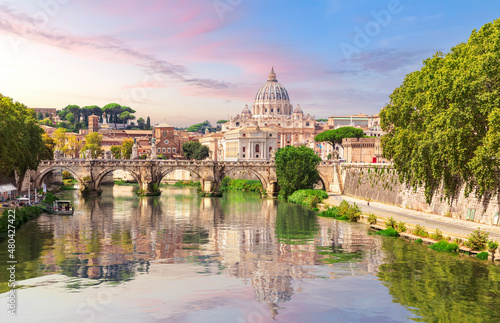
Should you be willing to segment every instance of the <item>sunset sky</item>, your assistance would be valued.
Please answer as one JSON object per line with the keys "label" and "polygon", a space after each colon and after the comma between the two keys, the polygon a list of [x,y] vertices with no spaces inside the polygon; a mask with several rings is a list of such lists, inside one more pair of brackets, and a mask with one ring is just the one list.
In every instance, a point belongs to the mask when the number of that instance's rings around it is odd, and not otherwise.
{"label": "sunset sky", "polygon": [[74,0],[0,1],[0,93],[32,107],[63,109],[68,104],[103,106],[113,101],[137,109],[136,117],[151,116],[153,124],[165,120],[176,126],[185,126],[207,120],[214,122],[240,113],[246,104],[252,105],[256,93],[266,79],[273,65],[278,79],[289,91],[291,102],[317,118],[360,113],[375,114],[388,102],[390,93],[403,81],[405,74],[420,68],[423,60],[438,51],[447,52],[456,44],[467,41],[471,31],[500,17],[500,1],[427,1],[395,0],[385,1],[311,0],[307,1],[285,0],[166,0],[162,1]]}

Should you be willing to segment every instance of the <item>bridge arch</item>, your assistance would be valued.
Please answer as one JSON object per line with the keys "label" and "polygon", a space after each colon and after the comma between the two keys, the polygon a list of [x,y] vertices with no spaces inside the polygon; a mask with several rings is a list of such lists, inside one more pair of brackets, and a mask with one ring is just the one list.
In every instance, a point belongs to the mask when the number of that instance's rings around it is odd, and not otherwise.
{"label": "bridge arch", "polygon": [[199,172],[190,167],[180,166],[172,166],[167,168],[163,168],[159,174],[157,181],[158,184],[160,184],[163,178],[169,174],[177,170],[187,171],[188,172],[193,173],[197,175],[199,179],[201,184],[203,185],[203,182],[207,179],[202,176],[201,177],[200,172]]}
{"label": "bridge arch", "polygon": [[328,192],[328,182],[326,178],[320,173],[322,172],[318,172],[320,181],[321,182],[323,186],[323,190],[327,192]]}
{"label": "bridge arch", "polygon": [[49,174],[57,170],[61,170],[70,172],[78,182],[80,184],[81,184],[83,179],[70,167],[60,166],[53,166],[45,169],[41,171],[41,172],[38,176],[35,182],[35,186],[37,187],[41,187],[48,174]]}
{"label": "bridge arch", "polygon": [[250,168],[245,168],[233,167],[231,168],[225,169],[222,173],[219,182],[220,183],[225,176],[229,176],[232,173],[239,171],[245,171],[250,173],[254,175],[261,183],[264,192],[267,190],[268,182],[265,177],[257,171],[254,170]]}
{"label": "bridge arch", "polygon": [[138,183],[141,188],[142,185],[141,176],[135,172],[135,171],[123,166],[114,166],[107,168],[100,172],[95,181],[95,188],[99,190],[101,183],[105,176],[111,172],[118,170],[122,170],[127,172],[131,174]]}

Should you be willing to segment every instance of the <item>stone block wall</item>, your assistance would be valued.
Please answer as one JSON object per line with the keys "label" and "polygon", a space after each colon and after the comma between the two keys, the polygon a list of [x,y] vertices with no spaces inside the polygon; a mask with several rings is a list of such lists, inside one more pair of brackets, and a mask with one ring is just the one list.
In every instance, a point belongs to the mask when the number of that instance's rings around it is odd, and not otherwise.
{"label": "stone block wall", "polygon": [[341,165],[341,177],[344,182],[344,194],[355,197],[369,199],[373,201],[390,204],[404,208],[437,214],[465,220],[469,220],[481,223],[488,224],[498,225],[498,216],[494,216],[500,212],[500,196],[496,195],[477,198],[472,192],[467,199],[464,195],[464,188],[462,187],[461,191],[449,201],[444,196],[440,191],[434,195],[431,204],[426,204],[423,186],[416,190],[400,183],[395,169],[388,166],[376,165]]}

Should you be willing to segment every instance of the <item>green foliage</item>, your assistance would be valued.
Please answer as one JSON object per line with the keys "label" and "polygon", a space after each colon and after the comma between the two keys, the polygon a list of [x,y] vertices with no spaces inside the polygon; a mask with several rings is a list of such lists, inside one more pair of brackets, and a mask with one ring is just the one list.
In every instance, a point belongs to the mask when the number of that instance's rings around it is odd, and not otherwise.
{"label": "green foliage", "polygon": [[10,223],[8,215],[9,213],[9,209],[5,209],[0,219],[0,241],[8,237],[9,225],[15,226],[16,228],[20,226],[24,223],[39,216],[43,212],[42,209],[36,206],[28,206],[30,207],[16,208],[15,211],[15,219],[13,223]]}
{"label": "green foliage", "polygon": [[474,231],[468,236],[468,240],[464,243],[465,246],[473,250],[483,250],[487,247],[486,246],[488,240],[489,234],[484,231],[481,231],[478,227],[478,229]]}
{"label": "green foliage", "polygon": [[183,180],[179,181],[178,180],[175,184],[174,182],[174,186],[180,187],[187,186],[200,186],[200,182],[198,181]]}
{"label": "green foliage", "polygon": [[412,233],[415,235],[423,237],[428,237],[428,233],[423,226],[422,226],[418,224],[415,227],[415,228]]}
{"label": "green foliage", "polygon": [[43,201],[41,202],[48,204],[52,206],[53,202],[58,199],[53,193],[49,192],[47,192]]}
{"label": "green foliage", "polygon": [[24,105],[0,94],[0,177],[11,177],[16,170],[19,176],[18,187],[20,187],[21,182],[25,174],[28,169],[36,170],[41,159],[41,156],[46,154],[46,147],[42,136],[43,130],[38,124],[34,110],[28,108]]}
{"label": "green foliage", "polygon": [[391,227],[388,227],[387,229],[379,231],[376,232],[376,234],[384,236],[396,237],[400,236],[399,235],[398,231]]}
{"label": "green foliage", "polygon": [[301,189],[312,189],[313,185],[319,181],[319,174],[317,168],[317,166],[321,160],[321,158],[315,154],[313,150],[304,146],[296,147],[288,146],[277,150],[275,158],[276,168],[276,174],[278,179],[278,183],[280,187],[280,196],[285,199],[294,192]]}
{"label": "green foliage", "polygon": [[314,139],[317,142],[327,142],[333,146],[336,144],[342,146],[342,140],[346,138],[359,138],[363,137],[363,130],[359,128],[351,127],[341,127],[339,128],[325,131],[317,135]]}
{"label": "green foliage", "polygon": [[202,160],[208,157],[209,155],[209,151],[208,147],[203,145],[198,141],[189,141],[191,142],[187,142],[182,145],[182,150],[185,158],[189,160],[190,159]]}
{"label": "green foliage", "polygon": [[429,248],[430,248],[436,251],[445,252],[457,252],[459,248],[458,244],[456,243],[450,243],[445,240],[440,240],[440,241],[429,246]]}
{"label": "green foliage", "polygon": [[324,191],[320,190],[313,190],[309,189],[307,190],[300,190],[296,191],[288,197],[288,201],[293,203],[305,205],[313,208],[317,206],[318,203],[322,202],[322,200],[328,198],[328,194]]}
{"label": "green foliage", "polygon": [[385,226],[389,228],[389,227],[396,228],[397,226],[397,222],[393,217],[389,217],[385,223]]}
{"label": "green foliage", "polygon": [[488,252],[481,252],[476,255],[476,257],[477,259],[485,261],[488,260],[489,254]]}
{"label": "green foliage", "polygon": [[356,222],[360,219],[361,215],[361,210],[359,206],[355,203],[353,203],[353,205],[349,207],[346,214],[343,214],[352,222]]}
{"label": "green foliage", "polygon": [[368,216],[368,222],[371,224],[377,224],[377,216],[375,214],[371,213]]}
{"label": "green foliage", "polygon": [[245,191],[262,192],[263,190],[261,182],[258,180],[233,179],[232,179],[227,176],[222,180],[219,190],[222,191],[229,190],[227,189],[234,190]]}
{"label": "green foliage", "polygon": [[113,146],[109,148],[112,154],[114,159],[121,159],[122,153],[122,147],[120,146]]}
{"label": "green foliage", "polygon": [[223,120],[219,120],[215,123],[219,124],[222,124],[228,122],[228,120],[227,120],[221,119]]}
{"label": "green foliage", "polygon": [[430,235],[430,237],[431,239],[436,240],[438,241],[443,239],[444,238],[440,229],[438,228],[436,228],[435,232]]}
{"label": "green foliage", "polygon": [[317,122],[328,122],[328,119],[316,119]]}
{"label": "green foliage", "polygon": [[102,155],[103,151],[102,146],[101,148],[102,135],[97,132],[92,132],[85,136],[85,144],[82,149],[82,151],[90,150],[93,159],[94,158],[95,159]]}
{"label": "green foliage", "polygon": [[68,171],[66,171],[66,170],[62,172],[62,176],[63,180],[70,179],[74,179],[73,175]]}
{"label": "green foliage", "polygon": [[187,132],[203,132],[208,128],[213,128],[208,120],[201,123],[196,124],[191,126],[186,129]]}
{"label": "green foliage", "polygon": [[500,53],[497,42],[500,37],[500,19],[485,25],[478,31],[474,30],[466,43],[457,44],[446,56],[439,52],[432,57],[425,60],[422,69],[407,75],[402,85],[394,90],[390,98],[390,102],[380,113],[382,129],[388,133],[382,139],[384,157],[392,159],[399,175],[400,181],[415,187],[425,187],[426,202],[430,203],[435,192],[443,185],[445,195],[448,199],[458,192],[463,182],[466,186],[465,195],[474,190],[480,196],[489,191],[497,191],[499,187],[498,174],[500,170],[500,107],[498,100],[500,93]]}
{"label": "green foliage", "polygon": [[134,144],[134,140],[131,138],[127,138],[125,139],[124,139],[121,146],[120,145],[121,151],[121,156],[125,159],[130,159],[132,154],[132,148]]}
{"label": "green foliage", "polygon": [[423,242],[424,241],[420,238],[419,238],[414,241],[414,242],[418,244],[422,244]]}
{"label": "green foliage", "polygon": [[397,224],[397,228],[395,228],[399,231],[397,232],[406,232],[407,228],[405,223],[401,221]]}
{"label": "green foliage", "polygon": [[335,207],[331,207],[319,213],[318,216],[325,217],[341,218],[340,217],[342,216],[339,214],[338,207],[333,206]]}
{"label": "green foliage", "polygon": [[359,206],[355,204],[351,205],[343,199],[338,207],[331,207],[324,211],[319,213],[318,216],[327,217],[333,217],[339,220],[348,220],[352,222],[357,222],[361,215],[361,211]]}
{"label": "green foliage", "polygon": [[491,240],[487,242],[487,249],[493,254],[494,254],[499,245],[499,243],[495,241],[491,241]]}
{"label": "green foliage", "polygon": [[359,251],[351,252],[345,252],[342,248],[338,247],[323,247],[317,246],[318,253],[317,251],[318,256],[322,256],[318,260],[323,263],[326,264],[343,263],[356,262],[360,261],[363,257],[363,253]]}

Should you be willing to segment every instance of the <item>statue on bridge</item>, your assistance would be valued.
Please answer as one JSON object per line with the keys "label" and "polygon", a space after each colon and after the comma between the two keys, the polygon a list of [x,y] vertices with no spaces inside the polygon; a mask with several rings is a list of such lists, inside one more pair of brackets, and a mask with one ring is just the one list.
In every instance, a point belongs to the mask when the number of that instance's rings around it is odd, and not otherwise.
{"label": "statue on bridge", "polygon": [[62,151],[60,149],[56,149],[54,152],[54,158],[55,160],[59,160],[61,159]]}
{"label": "statue on bridge", "polygon": [[87,149],[84,153],[84,158],[87,159],[92,159],[92,155],[91,150]]}
{"label": "statue on bridge", "polygon": [[112,150],[108,150],[106,151],[105,152],[105,159],[113,159],[113,155],[111,151]]}

